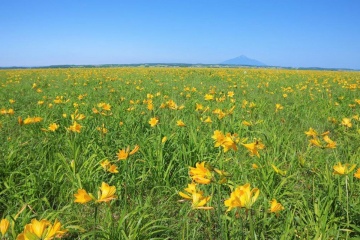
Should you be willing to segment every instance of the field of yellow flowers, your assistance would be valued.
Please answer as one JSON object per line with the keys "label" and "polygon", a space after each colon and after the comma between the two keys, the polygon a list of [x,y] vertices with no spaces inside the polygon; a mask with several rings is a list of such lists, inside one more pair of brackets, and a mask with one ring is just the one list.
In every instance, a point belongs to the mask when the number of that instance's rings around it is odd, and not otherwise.
{"label": "field of yellow flowers", "polygon": [[225,239],[359,239],[360,232],[360,72],[233,68],[125,68],[117,68],[0,70],[0,239]]}

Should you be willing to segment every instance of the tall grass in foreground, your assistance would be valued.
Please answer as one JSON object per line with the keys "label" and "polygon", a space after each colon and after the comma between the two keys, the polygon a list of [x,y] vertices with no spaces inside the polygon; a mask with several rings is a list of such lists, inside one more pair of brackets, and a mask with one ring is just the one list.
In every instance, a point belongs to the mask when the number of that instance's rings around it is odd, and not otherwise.
{"label": "tall grass in foreground", "polygon": [[97,68],[93,69],[58,69],[0,70],[0,187],[1,239],[44,239],[54,237],[66,239],[355,239],[360,236],[360,128],[360,72],[276,70],[267,69],[167,68]]}

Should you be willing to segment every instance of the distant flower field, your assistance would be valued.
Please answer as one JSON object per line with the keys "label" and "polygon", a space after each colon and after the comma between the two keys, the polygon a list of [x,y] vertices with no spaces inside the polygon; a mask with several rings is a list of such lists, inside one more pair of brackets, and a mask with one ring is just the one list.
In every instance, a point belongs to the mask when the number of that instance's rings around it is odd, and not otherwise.
{"label": "distant flower field", "polygon": [[232,68],[72,68],[68,69],[44,69],[0,70],[0,239],[208,239],[355,239],[360,233],[360,72]]}

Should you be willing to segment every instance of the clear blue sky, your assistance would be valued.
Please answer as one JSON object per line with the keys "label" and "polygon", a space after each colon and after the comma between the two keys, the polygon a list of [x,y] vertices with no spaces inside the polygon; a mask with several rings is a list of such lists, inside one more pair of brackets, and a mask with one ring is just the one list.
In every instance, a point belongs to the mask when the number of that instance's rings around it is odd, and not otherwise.
{"label": "clear blue sky", "polygon": [[142,0],[113,1],[73,0],[49,0],[45,1],[29,0],[2,0],[1,4],[0,17],[0,66],[37,66],[63,64],[111,64],[134,63],[218,63],[242,55],[261,61],[268,65],[299,67],[331,67],[360,69],[360,0],[264,0],[260,1],[252,0]]}

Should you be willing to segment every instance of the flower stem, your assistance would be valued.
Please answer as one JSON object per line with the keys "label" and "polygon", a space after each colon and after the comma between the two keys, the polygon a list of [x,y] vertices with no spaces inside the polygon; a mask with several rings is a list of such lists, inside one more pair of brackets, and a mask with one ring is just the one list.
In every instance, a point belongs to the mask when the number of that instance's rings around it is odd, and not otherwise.
{"label": "flower stem", "polygon": [[254,227],[253,223],[252,212],[250,208],[249,213],[250,228],[250,239],[255,239],[254,236],[255,235],[254,232]]}
{"label": "flower stem", "polygon": [[95,234],[94,239],[97,239],[97,233],[95,229],[96,229],[97,219],[98,208],[97,204],[95,204],[94,219],[94,227],[93,227],[95,231]]}
{"label": "flower stem", "polygon": [[[349,200],[348,185],[348,175],[346,175],[345,178],[346,194],[346,205],[347,203],[346,207],[347,223],[347,228],[349,229],[350,222],[349,219]],[[347,239],[348,237],[348,231],[347,233]]]}

